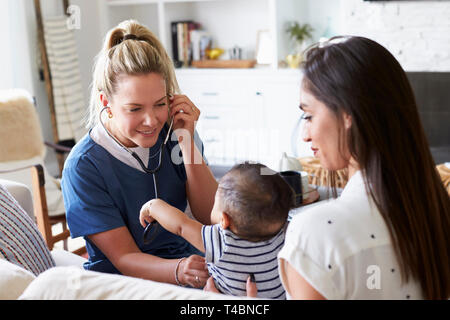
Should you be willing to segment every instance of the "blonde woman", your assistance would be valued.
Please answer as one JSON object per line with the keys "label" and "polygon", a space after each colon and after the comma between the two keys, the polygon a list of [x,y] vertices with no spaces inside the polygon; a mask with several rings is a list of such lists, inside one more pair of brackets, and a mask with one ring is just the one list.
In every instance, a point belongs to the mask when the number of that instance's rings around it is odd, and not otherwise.
{"label": "blonde woman", "polygon": [[149,29],[130,19],[121,23],[107,34],[103,48],[96,58],[88,120],[89,132],[73,149],[66,161],[63,173],[62,186],[68,222],[72,237],[84,236],[90,260],[85,265],[85,269],[103,272],[116,273],[152,280],[194,287],[203,287],[208,277],[205,261],[201,253],[183,239],[168,232],[161,227],[151,231],[153,239],[148,243],[144,239],[143,230],[139,223],[139,213],[141,206],[149,200],[157,197],[184,211],[188,201],[195,218],[205,224],[209,224],[217,184],[202,156],[202,142],[197,138],[194,143],[195,123],[199,117],[200,112],[188,97],[179,94],[172,62],[159,41]]}

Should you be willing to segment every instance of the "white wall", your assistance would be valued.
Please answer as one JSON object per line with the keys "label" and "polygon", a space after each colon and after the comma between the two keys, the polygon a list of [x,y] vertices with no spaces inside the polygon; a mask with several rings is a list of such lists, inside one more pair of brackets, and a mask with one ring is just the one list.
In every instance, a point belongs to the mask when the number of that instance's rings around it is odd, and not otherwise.
{"label": "white wall", "polygon": [[348,0],[307,0],[307,19],[308,21],[314,29],[313,34],[313,40],[317,41],[323,36],[332,36],[336,35],[340,33],[342,20],[341,11],[341,5]]}
{"label": "white wall", "polygon": [[373,39],[387,48],[399,61],[405,70],[410,71],[450,71],[450,1],[405,1],[383,2],[365,2],[361,0],[342,0],[341,5],[342,15],[341,32],[345,34],[360,35]]}
{"label": "white wall", "polygon": [[90,87],[92,80],[92,70],[95,57],[100,50],[103,44],[103,39],[105,35],[105,32],[103,32],[104,16],[101,12],[101,2],[97,1],[77,0],[71,0],[70,5],[79,5],[81,14],[81,22],[80,29],[74,29],[75,38],[77,45],[82,83],[85,95],[85,102],[86,106],[89,101],[90,93]]}
{"label": "white wall", "polygon": [[31,70],[31,60],[29,41],[29,37],[27,31],[26,17],[16,13],[24,11],[25,5],[24,0],[4,0],[0,2],[0,29],[5,37],[4,41],[7,45],[2,47],[0,51],[0,60],[2,66],[0,76],[0,88],[21,88],[32,91]]}
{"label": "white wall", "polygon": [[[39,80],[38,65],[38,54],[36,24],[34,5],[32,1],[26,0],[0,0],[0,26],[4,36],[6,45],[0,51],[1,70],[0,77],[0,89],[17,88],[21,88],[30,92],[36,99],[38,115],[42,126],[43,136],[46,141],[53,141],[47,96],[45,90],[45,84]],[[52,173],[57,171],[56,158],[52,152],[48,152],[47,156],[50,160],[50,169]]]}
{"label": "white wall", "polygon": [[12,21],[10,21],[10,6],[11,0],[7,1],[0,1],[0,30],[2,30],[6,38],[4,39],[7,46],[2,46],[2,50],[0,50],[0,57],[2,73],[0,73],[0,89],[10,88],[14,86],[14,76],[12,70],[12,63],[13,59],[12,48],[12,40],[11,27]]}

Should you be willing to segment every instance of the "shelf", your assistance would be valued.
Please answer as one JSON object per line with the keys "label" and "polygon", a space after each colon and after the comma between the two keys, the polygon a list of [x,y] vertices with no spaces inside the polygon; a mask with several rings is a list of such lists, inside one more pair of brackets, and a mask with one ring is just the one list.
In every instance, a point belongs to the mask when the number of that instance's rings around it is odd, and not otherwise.
{"label": "shelf", "polygon": [[225,1],[223,0],[162,0],[164,4],[165,3],[174,3],[191,2],[204,2]]}
{"label": "shelf", "polygon": [[253,68],[191,68],[193,67],[185,68],[179,68],[175,69],[176,77],[203,76],[214,76],[218,75],[225,76],[247,76],[268,77],[272,77],[277,76],[301,79],[302,75],[301,71],[297,69],[285,68],[274,69],[269,66],[254,65],[256,66]]}
{"label": "shelf", "polygon": [[245,68],[243,69],[253,68],[256,63],[256,60],[200,60],[198,61],[192,61],[192,66],[196,68]]}
{"label": "shelf", "polygon": [[213,46],[222,48],[226,50],[235,46],[242,48],[242,59],[253,59],[257,56],[258,35],[261,30],[268,30],[270,35],[270,44],[271,55],[270,64],[273,69],[277,69],[279,61],[284,59],[288,52],[289,42],[283,30],[285,22],[299,19],[304,10],[302,3],[306,0],[187,0],[108,0],[103,2],[111,10],[106,10],[109,20],[114,22],[108,23],[107,31],[119,22],[133,17],[150,28],[157,36],[170,55],[173,56],[172,51],[171,22],[175,21],[190,20],[199,22],[205,30],[212,34]]}
{"label": "shelf", "polygon": [[110,0],[106,2],[108,5],[113,6],[135,5],[153,4],[157,4],[159,3],[164,4],[175,3],[179,3],[200,2],[207,2],[220,1],[224,1],[222,0]]}
{"label": "shelf", "polygon": [[106,3],[110,6],[117,6],[132,5],[151,4],[156,4],[160,1],[158,0],[111,0]]}

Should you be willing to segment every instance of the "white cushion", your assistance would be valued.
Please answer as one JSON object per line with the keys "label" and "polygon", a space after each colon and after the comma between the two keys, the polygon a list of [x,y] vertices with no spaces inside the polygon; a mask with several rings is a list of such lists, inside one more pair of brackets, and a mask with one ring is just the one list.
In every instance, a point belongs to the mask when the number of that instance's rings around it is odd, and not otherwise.
{"label": "white cushion", "polygon": [[18,298],[32,281],[36,278],[34,275],[28,271],[16,265],[5,260],[0,258],[0,300],[13,300]]}
{"label": "white cushion", "polygon": [[0,179],[0,185],[3,185],[13,197],[25,211],[30,217],[33,221],[35,220],[34,216],[32,196],[31,190],[24,184],[8,180]]}
{"label": "white cushion", "polygon": [[108,300],[112,299],[123,300],[147,300],[151,299],[176,300],[205,300],[212,299],[216,300],[229,299],[239,299],[237,297],[208,292],[202,290],[185,288],[174,285],[124,276],[84,270],[77,267],[56,267],[48,270],[39,275],[28,287],[18,299],[31,300],[37,300],[41,299],[58,300],[63,299],[74,300]]}
{"label": "white cushion", "polygon": [[88,261],[87,259],[75,254],[68,251],[63,250],[59,249],[55,249],[51,251],[51,254],[55,262],[56,267],[57,266],[75,266],[80,268],[83,269],[83,264]]}

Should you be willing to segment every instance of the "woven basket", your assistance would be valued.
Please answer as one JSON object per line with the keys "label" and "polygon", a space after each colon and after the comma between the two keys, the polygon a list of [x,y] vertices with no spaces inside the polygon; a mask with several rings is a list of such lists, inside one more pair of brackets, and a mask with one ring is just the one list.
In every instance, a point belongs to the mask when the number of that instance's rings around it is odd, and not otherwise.
{"label": "woven basket", "polygon": [[437,165],[436,167],[438,171],[445,188],[446,189],[448,194],[450,195],[450,169],[444,164],[439,164],[441,165]]}
{"label": "woven basket", "polygon": [[[309,184],[320,186],[329,186],[329,175],[328,171],[324,169],[321,165],[319,160],[313,157],[303,157],[298,159],[302,165],[304,171],[308,173]],[[336,188],[344,188],[348,180],[348,176],[347,169],[344,169],[336,171],[337,176],[336,179]]]}
{"label": "woven basket", "polygon": [[[304,171],[308,172],[308,176],[309,184],[320,186],[328,186],[328,171],[322,168],[318,159],[311,157],[306,157],[302,158],[298,158],[298,159],[302,165]],[[450,170],[445,164],[441,164],[436,166],[444,186],[450,197]],[[344,188],[348,180],[348,175],[346,169],[342,170],[337,170],[337,179],[336,183],[338,188]]]}

